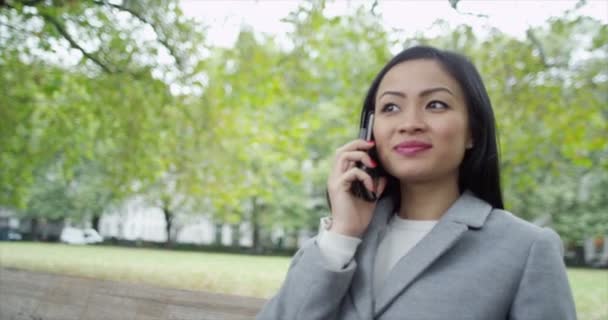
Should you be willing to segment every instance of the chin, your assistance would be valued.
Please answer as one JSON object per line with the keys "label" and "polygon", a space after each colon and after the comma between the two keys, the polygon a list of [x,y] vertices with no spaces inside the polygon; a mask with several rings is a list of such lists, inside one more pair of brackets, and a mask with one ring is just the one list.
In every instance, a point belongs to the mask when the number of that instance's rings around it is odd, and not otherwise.
{"label": "chin", "polygon": [[396,178],[401,182],[422,182],[432,180],[434,175],[431,170],[427,170],[420,168],[413,168],[403,169],[403,168],[399,170],[395,170],[392,175]]}
{"label": "chin", "polygon": [[458,174],[458,167],[454,168],[428,166],[418,166],[414,167],[412,166],[395,168],[389,172],[402,183],[421,184],[433,183],[447,180],[451,180],[454,176],[457,180]]}

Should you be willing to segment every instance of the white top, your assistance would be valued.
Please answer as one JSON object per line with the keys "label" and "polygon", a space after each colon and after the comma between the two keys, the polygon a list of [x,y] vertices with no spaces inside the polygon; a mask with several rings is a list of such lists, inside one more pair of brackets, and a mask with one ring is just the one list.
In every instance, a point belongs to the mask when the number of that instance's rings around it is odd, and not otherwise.
{"label": "white top", "polygon": [[[414,220],[404,219],[395,214],[391,219],[387,227],[387,231],[378,248],[375,263],[373,279],[374,295],[377,295],[390,271],[397,263],[404,256],[436,225],[437,220]],[[332,231],[325,231],[322,227],[317,239],[317,241],[321,252],[330,267],[335,270],[339,270],[351,262],[357,248],[361,241],[359,238],[341,235]],[[321,224],[325,223],[323,220]]]}
{"label": "white top", "polygon": [[427,235],[437,222],[436,220],[412,220],[400,218],[398,215],[394,215],[391,219],[387,228],[386,234],[379,245],[375,261],[373,280],[373,291],[375,296],[380,291],[388,274],[401,258],[405,256],[423,237]]}

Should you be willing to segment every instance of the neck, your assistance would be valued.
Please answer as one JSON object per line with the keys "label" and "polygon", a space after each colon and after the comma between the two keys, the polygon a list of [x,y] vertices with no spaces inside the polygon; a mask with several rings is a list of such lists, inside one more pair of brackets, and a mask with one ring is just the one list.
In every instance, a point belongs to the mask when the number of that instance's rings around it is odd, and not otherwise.
{"label": "neck", "polygon": [[414,220],[439,220],[448,209],[460,196],[457,179],[449,179],[448,181],[427,183],[400,183],[401,191],[401,206],[398,215],[402,218]]}

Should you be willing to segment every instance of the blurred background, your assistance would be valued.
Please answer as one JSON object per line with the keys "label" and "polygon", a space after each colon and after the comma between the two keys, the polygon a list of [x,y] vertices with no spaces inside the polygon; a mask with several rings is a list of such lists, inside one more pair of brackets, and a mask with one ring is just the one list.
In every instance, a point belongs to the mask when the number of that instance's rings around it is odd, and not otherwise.
{"label": "blurred background", "polygon": [[[569,267],[606,267],[608,263],[608,1],[472,1],[462,0],[411,1],[336,1],[74,0],[0,0],[0,239],[22,241],[0,243],[0,266],[91,275],[99,277],[151,281],[144,275],[164,274],[161,255],[125,268],[126,257],[144,253],[137,248],[162,248],[154,252],[195,251],[196,257],[177,258],[171,268],[203,268],[190,278],[175,278],[180,269],[172,269],[173,278],[154,282],[170,286],[267,297],[280,285],[290,258],[263,258],[248,255],[291,255],[302,241],[316,234],[319,218],[328,214],[325,198],[326,177],[334,150],[357,135],[361,103],[372,78],[392,55],[411,45],[426,44],[460,52],[470,57],[480,70],[493,103],[499,131],[503,189],[507,209],[533,223],[554,228],[563,239]],[[571,269],[570,277],[588,293],[589,320],[608,315],[603,307],[608,299],[608,273]],[[261,260],[248,260],[255,275],[243,273],[239,256]],[[242,284],[259,282],[260,277],[273,277],[264,288]],[[96,246],[56,245],[52,243],[92,243]],[[247,253],[243,255],[214,255],[209,252]]]}

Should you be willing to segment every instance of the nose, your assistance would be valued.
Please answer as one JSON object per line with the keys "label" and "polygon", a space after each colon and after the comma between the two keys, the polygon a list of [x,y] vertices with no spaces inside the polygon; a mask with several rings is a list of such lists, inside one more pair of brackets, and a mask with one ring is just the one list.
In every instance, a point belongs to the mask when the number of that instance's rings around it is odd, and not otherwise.
{"label": "nose", "polygon": [[403,112],[399,124],[398,131],[401,133],[407,133],[411,134],[421,132],[425,130],[427,126],[425,121],[424,116],[421,111],[417,108],[411,107],[412,108],[407,108],[405,112]]}

